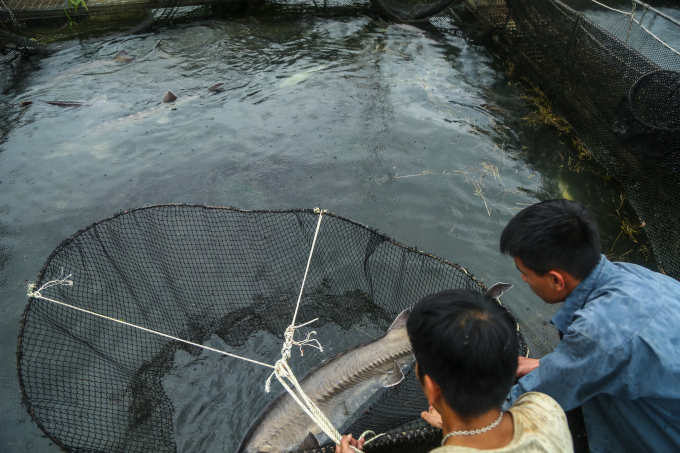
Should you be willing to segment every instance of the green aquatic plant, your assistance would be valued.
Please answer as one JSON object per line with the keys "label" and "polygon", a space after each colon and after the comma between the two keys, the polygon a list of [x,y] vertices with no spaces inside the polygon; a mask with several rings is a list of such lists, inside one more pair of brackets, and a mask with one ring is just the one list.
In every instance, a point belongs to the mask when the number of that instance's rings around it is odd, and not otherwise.
{"label": "green aquatic plant", "polygon": [[68,20],[69,27],[73,30],[73,25],[78,25],[71,17],[68,12],[68,8],[73,8],[73,12],[74,18],[77,13],[78,7],[83,6],[88,11],[86,0],[66,0],[67,5],[67,9],[64,9],[64,13],[65,13]]}
{"label": "green aquatic plant", "polygon": [[77,14],[77,10],[79,6],[82,6],[87,10],[86,0],[67,0],[70,7],[73,7],[74,11],[74,14]]}
{"label": "green aquatic plant", "polygon": [[[516,81],[515,86],[518,85],[528,94],[520,98],[534,110],[528,115],[521,118],[524,123],[534,128],[535,130],[544,125],[551,126],[557,130],[559,135],[564,135],[571,139],[573,146],[577,152],[580,160],[591,160],[592,154],[572,127],[563,117],[554,112],[551,101],[537,85],[527,78],[516,74],[516,68],[514,62],[508,58],[505,61],[506,75],[510,77],[514,77]],[[500,55],[494,54],[495,57],[501,59]],[[511,81],[509,85],[513,85]]]}
{"label": "green aquatic plant", "polygon": [[533,107],[533,112],[521,119],[526,123],[536,129],[542,125],[552,126],[557,130],[559,135],[565,135],[571,139],[574,148],[577,150],[579,159],[584,160],[592,159],[592,155],[570,124],[561,116],[555,113],[552,107],[552,103],[548,98],[539,88],[526,78],[521,78],[520,86],[530,94],[527,96],[520,96],[524,101]]}

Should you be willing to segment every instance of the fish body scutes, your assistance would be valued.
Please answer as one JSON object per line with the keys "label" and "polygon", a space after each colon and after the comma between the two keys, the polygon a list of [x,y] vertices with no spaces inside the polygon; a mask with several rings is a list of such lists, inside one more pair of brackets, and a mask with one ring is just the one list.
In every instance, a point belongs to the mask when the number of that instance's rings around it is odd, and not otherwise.
{"label": "fish body scutes", "polygon": [[[372,342],[356,346],[324,361],[300,380],[300,385],[305,393],[338,429],[372,396],[381,388],[392,385],[404,378],[400,369],[409,366],[415,361],[404,323],[398,326],[393,325],[385,336]],[[309,433],[317,435],[322,434],[318,427],[288,393],[284,392],[263,411],[247,433],[238,449],[238,453],[282,453],[296,450]],[[399,368],[397,381],[394,380],[397,366]]]}

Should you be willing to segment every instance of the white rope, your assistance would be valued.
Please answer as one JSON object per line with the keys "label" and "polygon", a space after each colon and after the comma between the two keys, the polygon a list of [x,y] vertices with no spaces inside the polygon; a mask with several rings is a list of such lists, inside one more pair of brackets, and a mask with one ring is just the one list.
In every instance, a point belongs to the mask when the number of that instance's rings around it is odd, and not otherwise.
{"label": "white rope", "polygon": [[[315,404],[304,392],[292,371],[284,360],[282,359],[276,363],[275,375],[287,391],[304,411],[331,440],[336,444],[340,444],[341,440],[341,435],[335,428],[332,423],[321,411]],[[292,384],[296,392],[287,385],[286,379]],[[354,450],[359,451],[353,447]]]}
{"label": "white rope", "polygon": [[306,339],[300,342],[294,341],[294,332],[299,328],[312,323],[318,319],[318,318],[297,326],[295,324],[308,273],[316,243],[323,215],[327,211],[315,208],[314,212],[319,215],[317,224],[313,239],[300,291],[297,301],[292,321],[284,333],[284,343],[281,350],[281,357],[275,366],[275,372],[270,375],[266,382],[265,387],[266,392],[269,393],[271,388],[271,379],[277,373],[278,365],[281,361],[287,362],[291,357],[291,350],[293,345],[299,346],[302,354],[302,346],[307,345],[311,346],[323,352],[321,344],[315,339],[310,339],[311,335],[317,333],[313,331],[309,333]]}
{"label": "white rope", "polygon": [[46,289],[55,286],[73,286],[73,281],[69,279],[72,274],[62,277],[63,273],[63,269],[58,279],[49,281],[36,290],[34,284],[29,284],[28,292],[28,296],[36,299],[40,299],[48,301],[82,312],[147,332],[187,344],[198,347],[231,357],[243,360],[269,368],[274,368],[274,366],[223,351],[179,338],[146,328],[127,322],[67,304],[47,297],[43,296],[41,292]]}
{"label": "white rope", "polygon": [[365,440],[365,436],[370,435],[368,434],[372,435],[372,437],[364,442],[364,445],[366,445],[378,438],[387,434],[388,433],[375,434],[375,432],[371,430],[367,430],[362,433],[359,438],[364,438]]}
{"label": "white rope", "polygon": [[638,23],[641,28],[643,23],[644,19],[645,18],[648,11],[648,5],[646,5],[645,4],[643,13]]}
{"label": "white rope", "polygon": [[[309,397],[304,392],[287,362],[291,357],[291,349],[293,345],[299,345],[302,353],[302,345],[309,345],[323,351],[322,347],[318,341],[309,337],[316,332],[309,333],[305,340],[298,342],[294,341],[294,333],[298,328],[316,321],[316,319],[297,326],[295,324],[308,273],[313,255],[323,215],[326,211],[315,208],[314,212],[319,216],[305,271],[292,322],[286,330],[284,336],[285,340],[281,352],[281,358],[276,362],[274,371],[267,380],[265,386],[266,392],[270,392],[272,376],[276,378],[284,388],[304,411],[325,434],[336,444],[341,444],[341,435],[329,420]],[[356,452],[360,452],[357,448],[350,446]]]}
{"label": "white rope", "polygon": [[633,22],[635,21],[635,13],[636,5],[633,1],[632,5],[632,9],[630,15],[630,19],[627,34],[624,42],[626,45],[631,31]]}
{"label": "white rope", "polygon": [[[612,11],[614,11],[626,16],[631,16],[629,20],[636,23],[643,29],[652,37],[657,40],[657,41],[675,54],[680,55],[680,52],[668,44],[649,30],[648,28],[642,25],[642,21],[646,14],[649,9],[649,5],[644,6],[644,13],[640,21],[636,20],[634,13],[635,7],[635,3],[633,3],[633,13],[629,12],[622,11],[608,6],[596,0],[589,0],[592,2]],[[630,31],[630,26],[626,38],[626,42]],[[652,9],[651,10],[656,13],[659,11]],[[657,14],[658,15],[665,18],[663,15]]]}
{"label": "white rope", "polygon": [[629,13],[613,8],[606,5],[595,0],[591,0],[592,2],[597,4],[603,7],[613,11],[618,12],[625,15],[628,15]]}
{"label": "white rope", "polygon": [[[74,306],[43,296],[42,291],[54,286],[73,286],[70,274],[63,278],[63,269],[58,279],[49,281],[36,290],[34,284],[29,284],[28,296],[48,301],[76,310],[105,319],[194,346],[274,369],[273,373],[268,378],[265,385],[266,392],[270,392],[272,377],[276,377],[286,390],[303,410],[334,443],[341,444],[341,435],[331,422],[304,392],[287,362],[291,357],[291,350],[294,345],[298,346],[302,355],[302,346],[311,346],[323,352],[323,348],[318,340],[311,338],[315,331],[308,333],[306,338],[300,341],[294,339],[296,330],[319,320],[316,318],[299,325],[295,325],[297,316],[319,231],[323,215],[327,212],[316,207],[314,211],[319,216],[299,295],[292,322],[285,331],[281,357],[274,366],[185,340],[110,317]],[[367,443],[384,434],[380,434],[365,442]],[[360,452],[357,448],[350,446],[353,451]]]}
{"label": "white rope", "polygon": [[296,319],[305,284],[312,258],[318,235],[323,214],[327,213],[325,210],[321,210],[315,207],[314,212],[319,215],[319,217],[312,244],[302,284],[295,310],[292,322],[291,323],[291,328],[295,323]]}

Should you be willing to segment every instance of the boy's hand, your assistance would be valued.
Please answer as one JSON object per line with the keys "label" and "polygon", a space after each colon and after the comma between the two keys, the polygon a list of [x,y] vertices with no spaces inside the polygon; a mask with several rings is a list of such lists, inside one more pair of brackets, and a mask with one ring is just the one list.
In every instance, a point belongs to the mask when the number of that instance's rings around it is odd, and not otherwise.
{"label": "boy's hand", "polygon": [[439,429],[443,429],[443,424],[441,415],[437,411],[433,406],[430,406],[428,411],[421,413],[421,417],[428,423],[434,427]]}
{"label": "boy's hand", "polygon": [[517,378],[520,378],[528,374],[535,369],[539,367],[539,359],[533,359],[519,356],[518,361],[518,368],[516,374]]}
{"label": "boy's hand", "polygon": [[336,445],[336,450],[335,448],[336,453],[355,453],[350,447],[350,445],[362,451],[365,440],[362,438],[358,440],[353,439],[351,434],[342,437],[340,445]]}

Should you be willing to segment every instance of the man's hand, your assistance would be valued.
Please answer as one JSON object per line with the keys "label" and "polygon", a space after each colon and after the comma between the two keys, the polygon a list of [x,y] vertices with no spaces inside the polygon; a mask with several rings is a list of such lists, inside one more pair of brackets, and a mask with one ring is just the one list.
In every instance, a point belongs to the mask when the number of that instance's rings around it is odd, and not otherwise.
{"label": "man's hand", "polygon": [[356,440],[352,438],[352,434],[350,434],[342,437],[340,445],[336,445],[335,453],[355,453],[350,447],[350,445],[360,450],[363,450],[363,446],[365,441],[363,438]]}
{"label": "man's hand", "polygon": [[421,417],[428,423],[434,427],[439,429],[443,429],[443,423],[441,415],[437,411],[433,406],[429,406],[429,410],[421,413]]}
{"label": "man's hand", "polygon": [[539,367],[539,359],[533,359],[519,356],[518,361],[518,368],[516,373],[516,377],[520,378],[526,375],[535,369]]}

